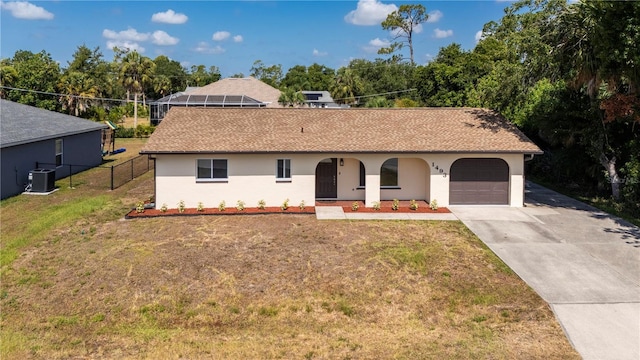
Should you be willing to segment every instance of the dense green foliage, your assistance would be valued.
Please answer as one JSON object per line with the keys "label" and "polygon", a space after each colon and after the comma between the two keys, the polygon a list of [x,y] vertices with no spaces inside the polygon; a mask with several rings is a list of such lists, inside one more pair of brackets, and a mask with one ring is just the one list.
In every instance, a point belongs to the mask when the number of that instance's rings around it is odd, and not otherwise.
{"label": "dense green foliage", "polygon": [[[280,102],[286,106],[299,106],[301,90],[329,90],[336,102],[366,107],[435,106],[482,107],[496,110],[519,127],[544,150],[545,154],[528,163],[529,175],[541,180],[580,190],[584,195],[612,197],[623,210],[640,218],[640,99],[638,95],[640,52],[640,1],[583,1],[569,4],[564,0],[521,0],[506,7],[504,18],[485,24],[482,38],[472,50],[465,50],[455,43],[442,48],[433,60],[423,65],[417,65],[398,54],[405,44],[411,49],[411,30],[428,19],[423,5],[403,5],[380,25],[401,35],[393,46],[382,53],[393,55],[388,59],[354,59],[348,65],[335,70],[321,64],[295,65],[285,72],[280,64],[264,64],[260,59],[254,62],[248,74],[284,91]],[[39,93],[1,88],[0,96],[16,101],[97,120],[118,120],[130,112],[112,102],[98,98],[126,99],[129,94],[140,94],[143,100],[155,99],[183,90],[188,86],[202,86],[220,79],[220,70],[216,66],[194,65],[189,70],[163,55],[152,60],[134,52],[116,51],[112,62],[105,61],[98,47],[92,50],[83,45],[79,47],[67,67],[61,69],[45,51],[35,54],[28,51],[17,51],[13,58],[0,60],[0,79],[5,87],[35,90]],[[61,97],[45,94],[54,92],[65,93]]]}

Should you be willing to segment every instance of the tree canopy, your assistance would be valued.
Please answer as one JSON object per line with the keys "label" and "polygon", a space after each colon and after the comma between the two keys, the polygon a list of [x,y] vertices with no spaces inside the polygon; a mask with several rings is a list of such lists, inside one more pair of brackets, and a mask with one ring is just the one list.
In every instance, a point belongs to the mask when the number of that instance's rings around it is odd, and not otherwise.
{"label": "tree canopy", "polygon": [[[640,99],[638,93],[640,54],[640,1],[582,1],[568,4],[565,0],[520,0],[507,6],[503,17],[484,25],[482,37],[473,49],[465,49],[455,43],[444,46],[430,62],[421,66],[414,63],[413,40],[416,29],[429,18],[423,5],[402,5],[381,23],[382,28],[391,32],[394,40],[380,53],[393,56],[386,59],[353,59],[345,66],[335,69],[319,63],[296,65],[285,71],[280,64],[267,65],[261,60],[256,60],[248,71],[250,75],[282,91],[281,103],[286,106],[298,106],[302,90],[330,91],[335,101],[353,106],[381,107],[386,106],[436,106],[481,107],[496,110],[519,127],[544,150],[545,154],[527,163],[530,176],[600,195],[607,193],[640,215]],[[156,99],[192,86],[203,86],[221,79],[220,69],[212,65],[193,65],[188,69],[166,56],[159,56],[152,60],[133,51],[115,49],[113,61],[106,61],[99,49],[80,45],[65,68],[61,68],[45,50],[35,53],[19,49],[12,58],[0,59],[0,97],[52,110],[101,119],[117,112],[106,99],[128,99],[127,92],[141,95],[143,99]],[[398,52],[409,47],[409,62]],[[245,77],[241,72],[232,77]]]}

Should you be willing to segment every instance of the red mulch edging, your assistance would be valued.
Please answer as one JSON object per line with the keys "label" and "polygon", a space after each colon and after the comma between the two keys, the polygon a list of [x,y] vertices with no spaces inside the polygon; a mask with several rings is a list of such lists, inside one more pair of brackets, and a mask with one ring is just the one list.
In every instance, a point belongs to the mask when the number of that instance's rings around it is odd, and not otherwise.
{"label": "red mulch edging", "polygon": [[444,207],[440,207],[433,211],[430,207],[419,207],[415,211],[407,207],[400,207],[396,210],[394,210],[390,207],[381,207],[379,211],[371,207],[360,207],[354,212],[350,206],[343,206],[343,210],[345,213],[352,212],[375,213],[451,213],[448,209]]}
{"label": "red mulch edging", "polygon": [[[187,216],[210,215],[248,215],[271,214],[315,214],[315,207],[310,206],[303,209],[296,207],[290,207],[286,210],[276,207],[265,207],[264,209],[252,208],[246,208],[243,210],[238,210],[235,208],[228,208],[223,211],[221,211],[216,208],[206,208],[200,211],[194,208],[187,208],[181,213],[176,209],[168,209],[164,212],[158,209],[145,209],[143,213],[138,213],[135,208],[125,215],[125,219],[158,217],[165,216]],[[357,211],[353,211],[350,206],[342,206],[345,213],[351,212],[374,213],[451,213],[447,208],[441,207],[436,210],[426,207],[420,207],[416,210],[412,210],[407,207],[401,207],[397,210],[392,210],[391,207],[381,207],[379,211],[369,207],[359,207]]]}
{"label": "red mulch edging", "polygon": [[252,208],[246,208],[243,210],[238,210],[235,208],[226,208],[223,212],[216,208],[206,208],[200,211],[194,208],[187,208],[181,213],[176,209],[168,209],[164,212],[158,209],[145,209],[143,213],[138,213],[136,209],[133,209],[125,215],[125,219],[157,217],[166,216],[187,216],[210,215],[239,215],[272,214],[315,214],[315,210],[314,207],[305,207],[303,210],[298,207],[289,207],[286,211],[278,207],[265,207],[264,209]]}

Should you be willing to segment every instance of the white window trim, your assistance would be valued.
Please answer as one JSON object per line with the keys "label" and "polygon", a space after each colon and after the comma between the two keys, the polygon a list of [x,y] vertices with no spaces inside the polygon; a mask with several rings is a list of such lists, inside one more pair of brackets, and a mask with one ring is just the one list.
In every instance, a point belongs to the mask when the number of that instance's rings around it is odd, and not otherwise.
{"label": "white window trim", "polygon": [[[64,163],[64,142],[62,138],[60,138],[55,140],[55,147],[54,151],[55,153],[55,158],[56,160],[59,154],[60,158],[60,166],[59,164],[58,166],[56,162],[56,168],[62,167]],[[60,153],[57,152],[57,146],[58,140],[60,143]]]}
{"label": "white window trim", "polygon": [[[292,170],[292,163],[290,158],[280,158],[276,159],[276,166],[275,170],[276,182],[291,182],[292,180],[292,174],[291,176]],[[286,169],[287,169],[286,165],[288,160],[288,168],[290,176],[288,177],[279,177],[278,170],[278,164],[282,159],[284,167],[283,171],[286,175]]]}
{"label": "white window trim", "polygon": [[[220,158],[197,158],[195,164],[195,177],[197,183],[227,183],[229,174],[229,163],[228,159]],[[216,160],[225,160],[227,163],[226,174],[225,178],[213,178],[214,173],[213,162]],[[211,176],[213,177],[207,178],[198,178],[198,162],[201,160],[206,160],[210,161],[211,171]]]}

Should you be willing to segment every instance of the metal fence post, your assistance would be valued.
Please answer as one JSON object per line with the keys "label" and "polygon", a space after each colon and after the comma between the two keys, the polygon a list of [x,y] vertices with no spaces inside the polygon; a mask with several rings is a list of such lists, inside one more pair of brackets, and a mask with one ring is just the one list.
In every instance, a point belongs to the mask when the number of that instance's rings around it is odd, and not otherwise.
{"label": "metal fence post", "polygon": [[111,190],[114,190],[114,167],[112,164],[111,169],[111,182],[110,186]]}
{"label": "metal fence post", "polygon": [[131,159],[131,175],[130,179],[131,181],[134,177],[134,162],[133,160],[135,159]]}

